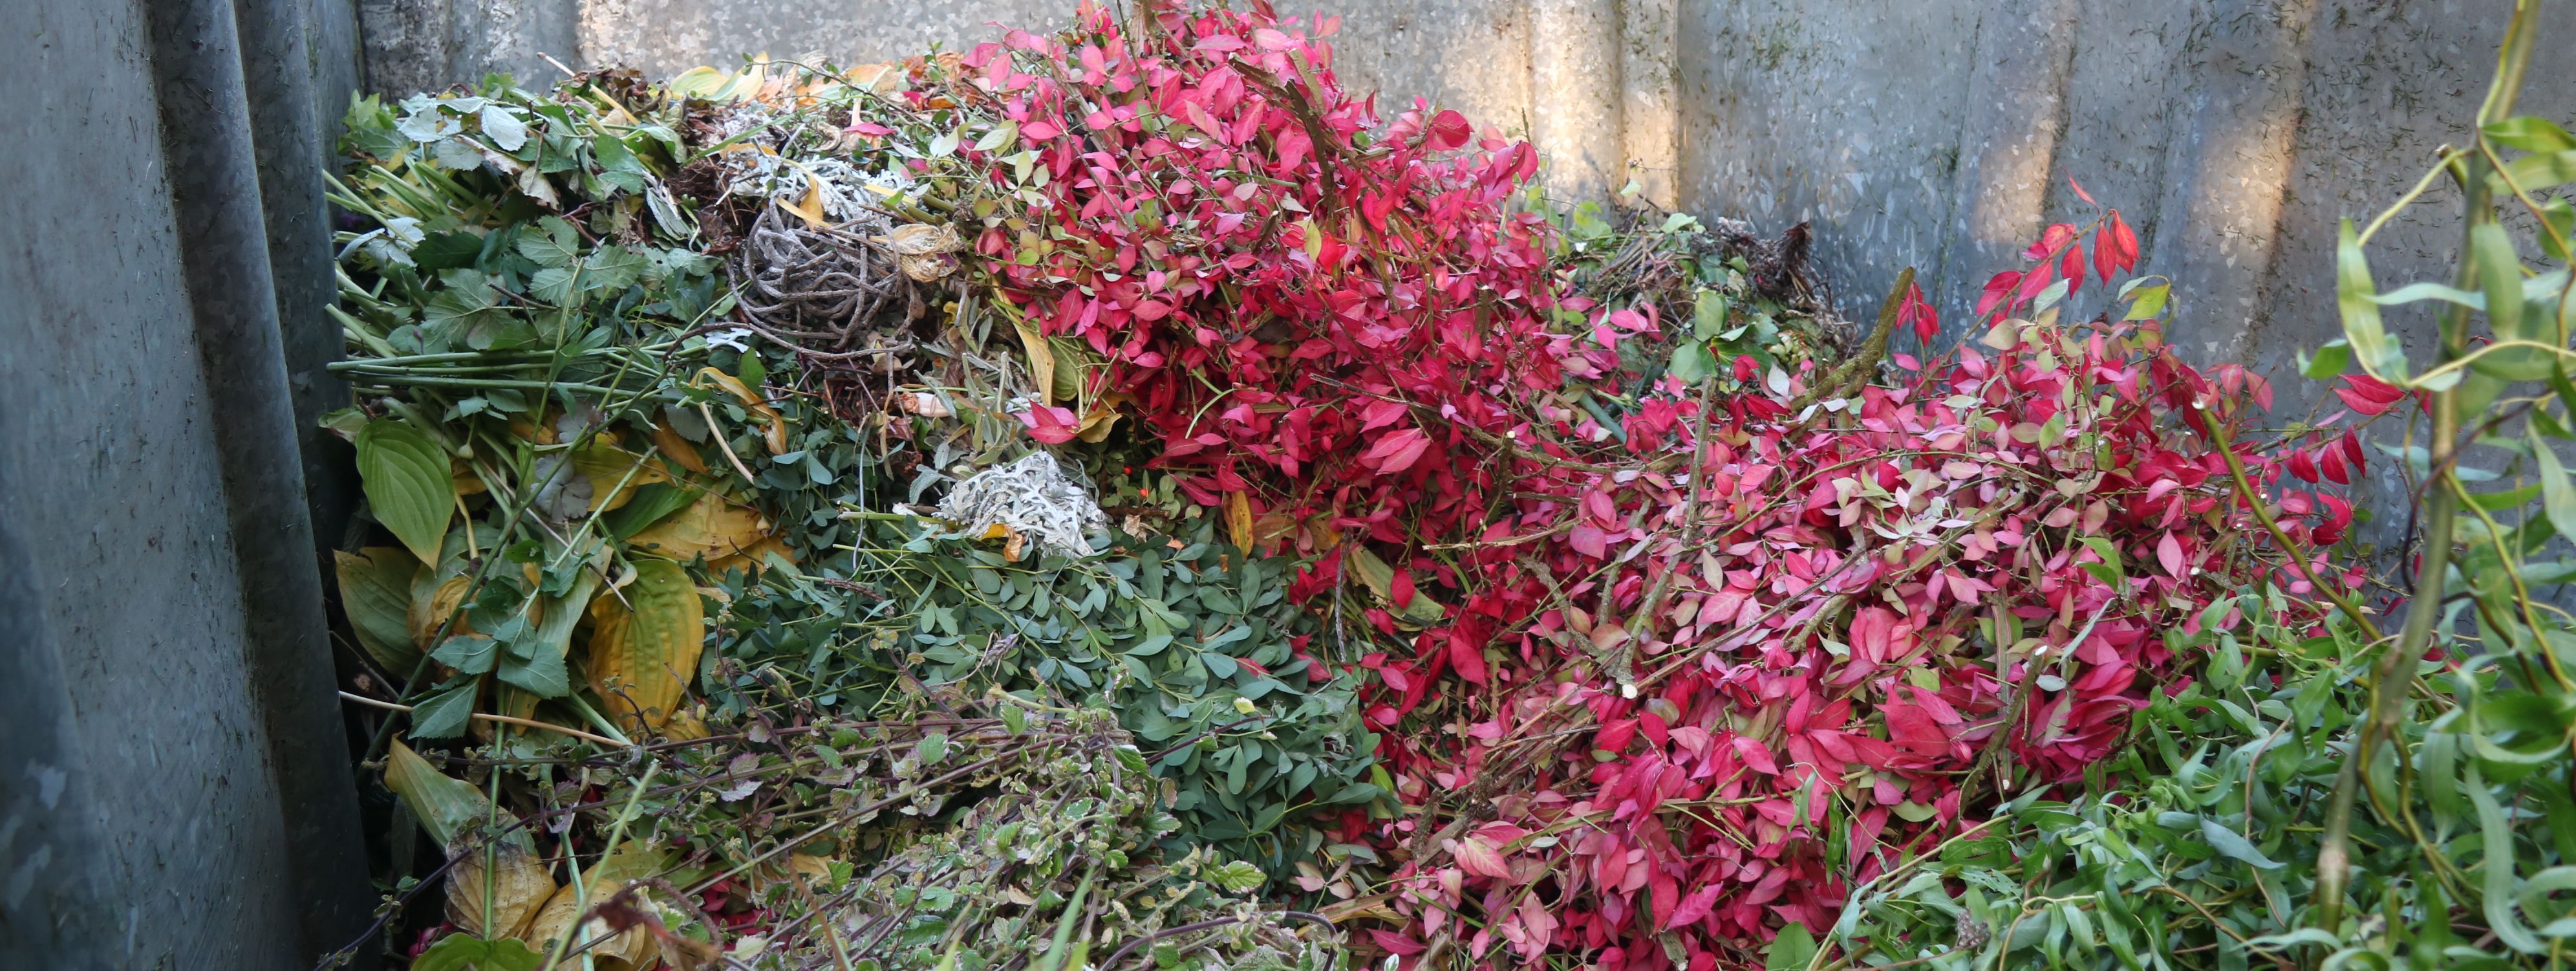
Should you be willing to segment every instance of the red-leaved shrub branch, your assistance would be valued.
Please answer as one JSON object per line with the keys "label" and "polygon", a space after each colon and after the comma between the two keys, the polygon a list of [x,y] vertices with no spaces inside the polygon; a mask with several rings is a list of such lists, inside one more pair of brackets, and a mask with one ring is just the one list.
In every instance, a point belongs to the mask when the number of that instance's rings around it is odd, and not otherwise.
{"label": "red-leaved shrub branch", "polygon": [[[2164,349],[2157,321],[2058,323],[2056,308],[2091,280],[2108,287],[2136,265],[2137,241],[2114,211],[2089,227],[2055,226],[1980,301],[1985,340],[1889,380],[1807,394],[1822,372],[1782,376],[1767,393],[1712,396],[1665,381],[1609,430],[1568,396],[1577,384],[1644,379],[1622,369],[1621,343],[1664,338],[1656,306],[1602,307],[1563,292],[1544,219],[1516,205],[1539,162],[1533,151],[1419,103],[1389,123],[1337,85],[1324,37],[1255,3],[1244,11],[1148,7],[1132,26],[1094,5],[1057,38],[1019,32],[969,53],[961,68],[1018,135],[980,153],[1007,202],[977,243],[1004,301],[1047,335],[1081,340],[1099,357],[1080,402],[1032,405],[1023,419],[1042,442],[1067,442],[1101,410],[1125,403],[1195,499],[1259,516],[1261,537],[1312,557],[1291,593],[1321,612],[1347,598],[1375,631],[1373,724],[1403,812],[1388,820],[1349,810],[1344,836],[1374,844],[1399,868],[1382,898],[1352,905],[1380,917],[1373,943],[1411,963],[1570,953],[1603,967],[1739,965],[1788,922],[1822,930],[1857,884],[1958,831],[1965,814],[2004,793],[2071,779],[2118,746],[2131,713],[2179,676],[2170,637],[2255,582],[2304,587],[2232,492],[2209,423],[2237,424],[2269,394],[2261,380],[2232,365],[2195,371]],[[2340,500],[2290,493],[2276,511],[2303,556],[2334,541],[2350,520]],[[2262,485],[2320,459],[2241,455]],[[1353,583],[1362,553],[1389,573],[1381,602]],[[1902,300],[1905,318],[1928,332],[1934,317],[1916,289]],[[2338,482],[2360,450],[2319,441]]]}

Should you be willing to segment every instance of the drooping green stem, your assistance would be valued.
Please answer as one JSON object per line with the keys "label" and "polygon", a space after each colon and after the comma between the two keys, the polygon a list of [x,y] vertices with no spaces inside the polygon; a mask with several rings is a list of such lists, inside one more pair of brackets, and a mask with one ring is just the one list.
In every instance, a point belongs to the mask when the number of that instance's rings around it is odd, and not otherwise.
{"label": "drooping green stem", "polygon": [[[2428,475],[2434,479],[2424,486],[2424,527],[2416,583],[2399,641],[2379,658],[2370,678],[2370,712],[2338,777],[2321,838],[2316,903],[2317,925],[2332,934],[2340,926],[2350,863],[2350,823],[2358,789],[2380,742],[2400,742],[2408,686],[2431,641],[2445,591],[2458,507],[2453,473],[2460,429],[2456,383],[2433,393],[2430,404],[2432,423]],[[2511,116],[2534,42],[2539,0],[2519,0],[2507,31],[2493,82],[2475,123],[2481,127]],[[2485,153],[2462,153],[2456,164],[2464,195],[2463,243],[2453,286],[2474,289],[2480,277],[2471,234],[2495,219],[2487,178],[2490,166]],[[2454,305],[2441,319],[2440,363],[2455,361],[2468,352],[2468,308]]]}

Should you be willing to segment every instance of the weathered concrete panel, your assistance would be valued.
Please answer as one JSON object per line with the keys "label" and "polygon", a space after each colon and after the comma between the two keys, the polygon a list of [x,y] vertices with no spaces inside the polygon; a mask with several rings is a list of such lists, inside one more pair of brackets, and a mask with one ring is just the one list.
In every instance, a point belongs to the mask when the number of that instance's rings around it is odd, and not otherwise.
{"label": "weathered concrete panel", "polygon": [[[16,187],[0,197],[0,221],[13,227],[0,274],[0,518],[17,543],[5,570],[32,587],[34,615],[15,618],[0,652],[51,652],[58,660],[77,762],[53,768],[79,778],[66,794],[80,800],[100,839],[98,856],[58,862],[91,870],[110,912],[62,915],[105,924],[106,939],[81,942],[106,967],[284,968],[298,964],[296,916],[273,770],[245,654],[244,610],[231,547],[218,453],[198,369],[174,213],[168,195],[143,14],[136,4],[47,0],[18,11],[21,22],[0,41],[0,84],[19,94],[3,106],[10,131],[49,133],[13,145]],[[3,765],[0,791],[16,792],[42,777],[35,766]],[[35,848],[9,846],[0,857],[23,862]]]}
{"label": "weathered concrete panel", "polygon": [[[2339,332],[2328,282],[2336,221],[2369,217],[2411,185],[2481,100],[2510,5],[2486,0],[1841,0],[1389,0],[1344,6],[1336,47],[1342,79],[1394,108],[1420,96],[1534,140],[1551,154],[1550,187],[1580,198],[1637,178],[1647,199],[1704,215],[1749,218],[1766,231],[1809,220],[1846,316],[1867,314],[1902,267],[1916,266],[1958,334],[1986,277],[2018,264],[2018,249],[2051,221],[2088,221],[2097,210],[2069,189],[2070,175],[2140,233],[2145,267],[2176,282],[2177,344],[2200,361],[2238,361],[2283,378],[2295,354]],[[857,0],[817,14],[797,0],[420,0],[409,7],[493,8],[548,3],[579,11],[584,60],[624,59],[661,72],[760,50],[818,49],[867,59],[990,36],[985,20],[1044,26],[1072,0]],[[2457,234],[2456,197],[2437,190],[2374,241],[2373,262],[2383,280],[2444,278]],[[2539,46],[2524,110],[2564,119],[2576,112],[2576,18],[2562,10]],[[2281,408],[2303,412],[2318,386],[2289,380]],[[2430,324],[2401,310],[2392,319],[2418,348]],[[2072,307],[2089,314],[2105,297],[2088,291]]]}
{"label": "weathered concrete panel", "polygon": [[1864,302],[1903,266],[1935,267],[1952,235],[1962,158],[1961,132],[1972,112],[1969,71],[1979,35],[1979,17],[1954,5],[1904,0],[1862,0],[1826,10],[1795,0],[1747,0],[1741,3],[1685,2],[1677,42],[1681,89],[1680,201],[1686,210],[1750,219],[1769,230],[1807,219],[1819,224],[1819,251],[1829,271]]}

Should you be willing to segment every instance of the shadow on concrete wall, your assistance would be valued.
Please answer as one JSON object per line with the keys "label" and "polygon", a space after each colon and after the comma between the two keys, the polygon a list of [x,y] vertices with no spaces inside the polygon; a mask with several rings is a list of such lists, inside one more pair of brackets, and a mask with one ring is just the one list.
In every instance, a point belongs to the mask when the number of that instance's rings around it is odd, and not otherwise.
{"label": "shadow on concrete wall", "polygon": [[0,199],[10,252],[0,265],[0,620],[0,968],[297,968],[356,934],[372,907],[324,616],[315,526],[346,515],[345,460],[321,450],[313,419],[336,395],[323,364],[338,355],[338,333],[321,311],[334,290],[321,176],[325,142],[357,76],[352,8],[329,0],[170,0],[150,3],[38,0],[14,6],[0,61],[12,186]]}

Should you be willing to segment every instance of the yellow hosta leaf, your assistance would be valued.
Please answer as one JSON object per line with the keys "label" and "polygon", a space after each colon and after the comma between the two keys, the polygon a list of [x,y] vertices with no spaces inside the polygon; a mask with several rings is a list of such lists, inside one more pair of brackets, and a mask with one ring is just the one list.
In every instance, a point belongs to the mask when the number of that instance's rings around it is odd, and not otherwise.
{"label": "yellow hosta leaf", "polygon": [[340,599],[360,646],[388,672],[407,676],[421,654],[414,644],[408,623],[413,583],[422,566],[404,547],[371,547],[356,552],[334,551]]}
{"label": "yellow hosta leaf", "polygon": [[712,562],[758,551],[768,536],[757,513],[708,492],[687,507],[628,538],[629,551],[683,562],[703,554]]}
{"label": "yellow hosta leaf", "polygon": [[413,584],[413,596],[407,615],[407,622],[411,643],[417,651],[425,653],[435,649],[442,632],[448,635],[472,632],[470,623],[461,619],[451,627],[445,626],[466,595],[469,577],[453,574],[442,579],[432,579],[433,571],[423,570]]}
{"label": "yellow hosta leaf", "polygon": [[741,401],[746,408],[763,421],[765,442],[772,455],[784,454],[789,451],[786,439],[787,428],[782,416],[741,380],[714,367],[705,367],[699,373],[700,378],[709,380]]}
{"label": "yellow hosta leaf", "polygon": [[[533,854],[533,841],[524,829],[509,828],[517,817],[498,808],[473,784],[444,775],[401,741],[392,742],[386,763],[385,781],[440,846],[456,859],[448,878],[446,909],[449,919],[470,933],[486,937],[513,936],[556,890],[545,865]],[[490,893],[491,934],[485,934],[486,888]],[[487,831],[502,833],[487,844],[475,835]]]}
{"label": "yellow hosta leaf", "polygon": [[710,468],[695,446],[669,426],[656,424],[653,428],[654,443],[664,457],[695,473],[708,475]]}
{"label": "yellow hosta leaf", "polygon": [[792,548],[776,536],[764,536],[757,544],[734,555],[708,560],[708,568],[714,576],[721,576],[729,571],[738,570],[749,572],[766,567],[768,558],[774,555],[793,565],[796,561]]}
{"label": "yellow hosta leaf", "polygon": [[[585,870],[581,893],[567,883],[545,903],[528,929],[526,940],[541,950],[571,929],[574,919],[613,897],[632,882],[660,875],[669,866],[669,852],[637,841],[620,846],[615,854]],[[615,958],[636,967],[654,954],[652,938],[640,928],[630,928],[613,936],[605,920],[594,918],[583,924],[591,940],[606,939],[586,952],[604,958]]]}
{"label": "yellow hosta leaf", "polygon": [[631,731],[662,727],[676,710],[697,667],[704,636],[702,601],[683,568],[671,561],[645,560],[635,562],[636,580],[621,588],[603,593],[592,605],[593,631],[587,652],[590,683],[612,715]]}
{"label": "yellow hosta leaf", "polygon": [[1224,503],[1224,516],[1230,540],[1241,550],[1249,554],[1254,542],[1254,520],[1247,494],[1239,491],[1227,493]]}
{"label": "yellow hosta leaf", "polygon": [[[570,461],[576,471],[591,480],[593,492],[588,511],[597,512],[619,508],[632,499],[636,489],[648,484],[667,483],[672,480],[657,464],[615,446],[595,441],[570,453]],[[625,488],[617,488],[620,481],[625,481]]]}
{"label": "yellow hosta leaf", "polygon": [[[445,915],[463,931],[484,938],[518,937],[558,889],[544,863],[526,846],[504,840],[487,848],[467,848],[460,853],[449,872]],[[503,813],[500,818],[503,825],[515,820],[511,814]],[[485,923],[486,913],[492,918],[488,928]]]}
{"label": "yellow hosta leaf", "polygon": [[1012,315],[1012,321],[1028,358],[1032,384],[1040,394],[1042,404],[1052,406],[1057,399],[1055,378],[1057,367],[1053,347],[1039,329],[1037,324],[1017,315]]}

